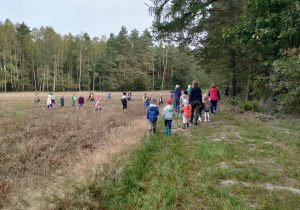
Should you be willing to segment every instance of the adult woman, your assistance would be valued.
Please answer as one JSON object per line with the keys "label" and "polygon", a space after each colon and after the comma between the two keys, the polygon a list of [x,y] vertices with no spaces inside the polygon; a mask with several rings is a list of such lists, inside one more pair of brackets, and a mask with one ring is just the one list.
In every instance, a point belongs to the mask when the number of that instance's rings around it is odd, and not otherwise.
{"label": "adult woman", "polygon": [[210,89],[209,92],[210,99],[211,105],[211,113],[214,114],[215,114],[217,106],[218,99],[219,101],[220,99],[220,95],[218,89],[217,89],[215,84],[212,84]]}
{"label": "adult woman", "polygon": [[197,115],[195,117],[195,125],[197,125],[197,116],[199,112],[199,109],[202,103],[202,92],[200,88],[198,87],[198,83],[195,79],[192,83],[192,88],[190,92],[189,98],[189,102],[191,105],[192,106],[191,117],[190,123],[193,123],[193,118],[196,112]]}
{"label": "adult woman", "polygon": [[176,102],[176,107],[173,108],[175,108],[175,112],[178,112],[180,104],[180,100],[181,94],[180,86],[178,84],[177,86],[176,84],[175,89],[176,90],[170,91],[170,93],[174,93],[174,97]]}

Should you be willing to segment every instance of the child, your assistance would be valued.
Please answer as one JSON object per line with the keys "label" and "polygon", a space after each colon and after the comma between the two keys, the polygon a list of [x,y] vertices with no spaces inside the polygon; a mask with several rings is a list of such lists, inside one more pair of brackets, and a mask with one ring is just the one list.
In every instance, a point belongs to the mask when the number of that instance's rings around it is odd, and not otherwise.
{"label": "child", "polygon": [[97,100],[96,103],[94,112],[97,112],[95,111],[100,110],[101,111],[102,110],[102,106],[100,100]]}
{"label": "child", "polygon": [[112,96],[110,92],[108,95],[108,98],[105,100],[109,100],[107,99],[111,100],[111,96]]}
{"label": "child", "polygon": [[128,101],[131,100],[132,101],[131,97],[132,95],[130,90],[128,93],[127,99]]}
{"label": "child", "polygon": [[162,119],[165,119],[165,133],[168,133],[166,134],[171,135],[171,127],[173,116],[175,115],[174,108],[171,104],[172,104],[172,102],[169,98],[166,102],[167,104],[166,108],[165,106],[162,113]]}
{"label": "child", "polygon": [[159,111],[156,105],[156,99],[153,99],[151,102],[151,103],[147,110],[147,118],[149,122],[149,135],[151,135],[153,129],[153,134],[157,133],[156,132],[157,115],[159,115]]}
{"label": "child", "polygon": [[47,110],[49,110],[49,108],[52,108],[51,104],[52,106],[51,101],[51,95],[49,95],[47,99]]}
{"label": "child", "polygon": [[201,106],[200,104],[199,113],[198,121],[202,122],[202,112],[204,108],[203,100],[204,102],[204,100],[202,96]]}
{"label": "child", "polygon": [[188,119],[191,115],[191,112],[192,108],[190,104],[188,104],[188,100],[186,99],[183,100],[183,105],[182,109],[183,113],[183,127],[181,128],[185,129],[186,124],[187,126],[188,127],[189,127],[189,123]]}
{"label": "child", "polygon": [[95,97],[93,92],[91,96],[90,102],[94,102],[94,99]]}
{"label": "child", "polygon": [[152,97],[151,99],[151,94],[149,94],[149,96],[146,100],[146,107],[148,107],[150,105],[151,101]]}
{"label": "child", "polygon": [[147,94],[145,93],[144,92],[143,101],[143,106],[146,107]]}
{"label": "child", "polygon": [[76,98],[74,93],[71,99],[73,104],[72,105],[74,108],[75,106],[75,104]]}
{"label": "child", "polygon": [[204,96],[203,107],[203,109],[205,113],[204,114],[204,119],[205,123],[207,120],[207,122],[211,121],[209,119],[209,113],[211,106],[211,104],[209,100],[209,97],[206,93]]}
{"label": "child", "polygon": [[99,101],[100,99],[100,95],[98,93],[96,96],[96,101]]}
{"label": "child", "polygon": [[162,103],[163,106],[163,95],[161,94],[159,98],[159,108]]}
{"label": "child", "polygon": [[121,100],[123,107],[123,111],[124,113],[125,109],[127,109],[127,99],[126,94],[127,93],[123,92],[123,96],[122,96]]}
{"label": "child", "polygon": [[55,103],[55,97],[53,93],[51,93],[51,108],[53,104],[54,104],[58,105]]}
{"label": "child", "polygon": [[37,94],[35,94],[34,99],[34,104],[38,104],[39,99]]}
{"label": "child", "polygon": [[91,99],[92,93],[92,91],[91,93],[90,91],[89,96],[87,100],[88,103]]}
{"label": "child", "polygon": [[77,109],[81,107],[81,109],[83,109],[84,99],[83,95],[80,95],[79,99],[78,100],[79,107],[78,105]]}
{"label": "child", "polygon": [[189,97],[188,99],[188,92],[186,91],[184,91],[183,96],[182,94],[180,98],[180,102],[179,111],[180,109],[179,117],[184,117],[182,116],[183,110],[182,109],[184,105],[183,101],[186,100],[188,101]]}
{"label": "child", "polygon": [[172,102],[172,106],[174,107],[174,111],[176,108],[176,100],[174,99],[174,95],[172,94],[170,94],[170,98],[169,98]]}
{"label": "child", "polygon": [[61,96],[61,106],[58,108],[64,107],[64,96]]}

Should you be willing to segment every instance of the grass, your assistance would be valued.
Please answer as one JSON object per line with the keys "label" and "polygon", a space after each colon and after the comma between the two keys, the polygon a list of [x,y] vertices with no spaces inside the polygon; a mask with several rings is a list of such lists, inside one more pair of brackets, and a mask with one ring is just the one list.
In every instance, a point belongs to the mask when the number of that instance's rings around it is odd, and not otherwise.
{"label": "grass", "polygon": [[[110,131],[111,138],[105,141],[111,144],[103,150],[92,149],[87,145],[90,155],[81,155],[80,162],[73,170],[72,176],[67,176],[42,195],[37,196],[37,202],[25,200],[17,207],[28,208],[33,206],[42,209],[200,209],[208,208],[213,209],[298,209],[300,205],[300,195],[297,190],[300,190],[300,143],[300,128],[299,121],[258,117],[254,114],[237,114],[231,111],[227,105],[220,105],[217,116],[211,116],[211,122],[207,123],[202,122],[198,125],[184,130],[180,128],[182,122],[180,118],[176,117],[173,122],[172,136],[168,136],[163,133],[163,121],[159,120],[157,134],[150,137],[143,135],[147,131],[147,120],[143,118],[144,112],[138,115],[131,127],[120,127]],[[122,149],[126,144],[122,142],[114,142],[114,135],[122,137],[125,133],[117,134],[120,129],[133,129],[127,133],[128,139],[133,138],[137,139]],[[30,129],[24,124],[17,124],[19,130],[30,136]],[[14,192],[14,188],[4,184],[1,189]],[[91,171],[84,165],[92,166],[97,160],[101,160]],[[79,118],[76,114],[69,118],[73,120]],[[25,114],[24,116],[14,118],[29,118]],[[100,152],[106,153],[99,157]],[[88,164],[90,158],[94,161]],[[71,168],[66,166],[65,171]],[[146,123],[141,126],[142,121]]]}

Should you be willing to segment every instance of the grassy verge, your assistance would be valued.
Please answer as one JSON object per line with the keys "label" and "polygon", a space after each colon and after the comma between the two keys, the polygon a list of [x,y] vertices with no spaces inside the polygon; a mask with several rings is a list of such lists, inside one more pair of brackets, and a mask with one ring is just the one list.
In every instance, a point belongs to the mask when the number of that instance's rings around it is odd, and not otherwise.
{"label": "grassy verge", "polygon": [[[218,112],[218,116],[212,116],[211,122],[205,123],[183,130],[178,128],[181,123],[179,118],[174,120],[174,131],[170,137],[161,132],[149,138],[145,137],[138,148],[129,154],[114,156],[111,161],[114,165],[108,164],[96,178],[79,185],[74,179],[64,188],[68,190],[63,193],[48,197],[48,201],[54,208],[65,209],[99,208],[106,209],[196,209],[208,208],[217,209],[297,209],[300,205],[300,142],[300,125],[295,121],[289,121],[274,119],[247,118],[243,115],[233,115],[227,110]],[[163,127],[162,121],[159,121],[158,127]]]}

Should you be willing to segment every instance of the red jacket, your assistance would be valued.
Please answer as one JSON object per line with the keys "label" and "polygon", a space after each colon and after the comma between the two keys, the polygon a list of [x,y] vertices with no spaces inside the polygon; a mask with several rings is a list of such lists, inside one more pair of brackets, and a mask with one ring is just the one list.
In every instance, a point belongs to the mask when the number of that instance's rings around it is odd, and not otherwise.
{"label": "red jacket", "polygon": [[184,111],[183,116],[186,117],[190,117],[191,116],[191,112],[192,108],[190,104],[186,105],[184,105],[182,109]]}
{"label": "red jacket", "polygon": [[216,88],[210,88],[209,92],[210,94],[210,100],[219,100],[218,93],[218,89]]}

